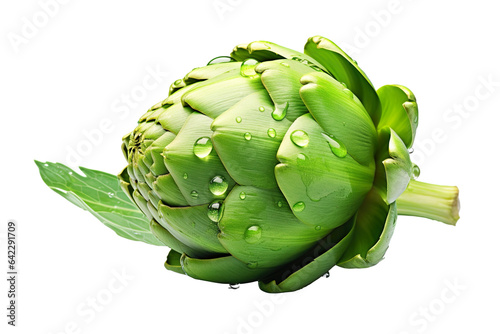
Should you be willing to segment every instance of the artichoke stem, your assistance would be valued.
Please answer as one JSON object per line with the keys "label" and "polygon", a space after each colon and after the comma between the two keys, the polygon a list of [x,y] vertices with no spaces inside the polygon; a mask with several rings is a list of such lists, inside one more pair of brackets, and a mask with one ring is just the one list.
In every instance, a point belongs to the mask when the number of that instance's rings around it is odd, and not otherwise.
{"label": "artichoke stem", "polygon": [[455,225],[459,218],[460,203],[459,200],[459,191],[457,187],[453,186],[448,186],[436,185],[417,181],[412,179],[404,193],[396,200],[398,215],[403,215],[416,216],[436,220],[451,225]]}

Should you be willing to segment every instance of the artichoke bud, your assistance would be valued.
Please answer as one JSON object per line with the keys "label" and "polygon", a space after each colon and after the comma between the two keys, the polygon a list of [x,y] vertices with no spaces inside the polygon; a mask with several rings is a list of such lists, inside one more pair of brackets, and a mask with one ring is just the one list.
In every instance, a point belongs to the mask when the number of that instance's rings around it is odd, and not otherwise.
{"label": "artichoke bud", "polygon": [[376,91],[366,75],[352,59],[328,39],[317,36],[309,39],[302,53],[265,41],[238,45],[228,57],[216,57],[205,66],[196,68],[170,86],[169,96],[154,106],[141,117],[135,130],[123,138],[123,149],[128,165],[120,175],[122,188],[151,221],[150,227],[154,235],[171,249],[165,264],[166,268],[202,280],[234,284],[258,280],[260,288],[271,293],[301,289],[323,275],[336,264],[343,267],[370,267],[383,258],[393,232],[397,214],[396,202],[412,179],[413,168],[408,151],[414,141],[418,120],[418,108],[412,92],[404,86],[388,85]]}

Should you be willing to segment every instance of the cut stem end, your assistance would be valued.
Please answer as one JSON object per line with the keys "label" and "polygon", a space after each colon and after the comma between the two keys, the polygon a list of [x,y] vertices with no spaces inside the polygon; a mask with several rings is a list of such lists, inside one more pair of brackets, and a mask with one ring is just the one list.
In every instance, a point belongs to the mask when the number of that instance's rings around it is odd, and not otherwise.
{"label": "cut stem end", "polygon": [[416,216],[436,220],[451,225],[455,225],[459,218],[460,203],[459,200],[459,191],[457,187],[453,186],[447,186],[437,185],[411,180],[406,190],[396,201],[397,207],[398,215],[403,215]]}

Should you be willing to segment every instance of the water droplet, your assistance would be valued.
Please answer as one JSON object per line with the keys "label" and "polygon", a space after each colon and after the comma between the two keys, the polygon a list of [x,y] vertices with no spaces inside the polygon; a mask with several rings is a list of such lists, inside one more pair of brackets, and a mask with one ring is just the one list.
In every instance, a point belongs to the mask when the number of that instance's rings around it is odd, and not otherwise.
{"label": "water droplet", "polygon": [[315,70],[315,71],[322,72],[322,70],[319,66],[315,65],[310,65],[311,68]]}
{"label": "water droplet", "polygon": [[244,234],[244,238],[246,242],[252,244],[257,242],[260,240],[262,232],[261,228],[257,225],[253,225],[248,228],[247,229]]}
{"label": "water droplet", "polygon": [[46,167],[50,166],[46,163],[42,166]]}
{"label": "water droplet", "polygon": [[308,145],[309,141],[309,137],[306,132],[305,132],[302,130],[296,130],[291,133],[291,140],[296,146],[300,147],[304,147]]}
{"label": "water droplet", "polygon": [[186,179],[188,178],[188,174],[186,173],[184,173],[183,178]]}
{"label": "water droplet", "polygon": [[275,129],[271,128],[269,128],[267,132],[267,133],[269,137],[274,138],[276,136],[276,132]]}
{"label": "water droplet", "polygon": [[328,272],[326,272],[323,276],[323,277],[328,278],[330,277],[330,273]]}
{"label": "water droplet", "polygon": [[305,208],[305,203],[301,201],[296,203],[293,206],[293,211],[298,212],[302,212]]}
{"label": "water droplet", "polygon": [[254,261],[249,262],[247,263],[247,267],[250,269],[254,269],[257,268],[258,264],[258,262]]}
{"label": "water droplet", "polygon": [[209,137],[200,137],[195,143],[193,150],[194,154],[199,158],[204,158],[208,156],[211,152],[213,147],[211,141]]}
{"label": "water droplet", "polygon": [[281,208],[283,205],[282,201],[278,201],[277,204],[277,206]]}
{"label": "water droplet", "polygon": [[196,226],[196,222],[192,222],[191,224],[193,228]]}
{"label": "water droplet", "polygon": [[419,177],[420,175],[420,171],[421,173],[419,166],[417,164],[413,164],[412,167],[412,177],[415,179]]}
{"label": "water droplet", "polygon": [[221,200],[217,200],[209,204],[207,214],[210,220],[217,223],[221,220],[223,213],[223,201]]}
{"label": "water droplet", "polygon": [[221,63],[225,63],[234,61],[234,59],[230,57],[226,56],[218,56],[220,57],[216,57],[209,61],[207,65],[209,65]]}
{"label": "water droplet", "polygon": [[356,60],[352,59],[353,63],[357,65],[358,63]]}
{"label": "water droplet", "polygon": [[272,116],[274,120],[279,121],[283,120],[286,116],[289,105],[288,101],[284,103],[280,104],[275,104],[275,107],[272,113]]}
{"label": "water droplet", "polygon": [[239,197],[242,201],[243,200],[246,198],[246,193],[244,192],[240,192]]}
{"label": "water droplet", "polygon": [[238,116],[239,117],[235,117],[237,118],[235,119],[237,123],[241,123],[242,119],[242,118]]}
{"label": "water droplet", "polygon": [[176,86],[181,84],[182,83],[182,79],[178,79],[174,81],[174,85],[176,85]]}
{"label": "water droplet", "polygon": [[251,133],[247,132],[244,134],[244,138],[248,141],[251,140],[252,136]]}
{"label": "water droplet", "polygon": [[224,194],[228,188],[228,183],[223,176],[216,176],[210,181],[209,185],[209,189],[214,195],[219,196]]}
{"label": "water droplet", "polygon": [[345,88],[347,88],[347,86],[345,82],[340,82],[341,85]]}
{"label": "water droplet", "polygon": [[307,159],[307,156],[301,153],[300,152],[297,156],[297,159],[304,161]]}
{"label": "water droplet", "polygon": [[73,172],[70,171],[68,174],[69,175],[73,175]]}
{"label": "water droplet", "polygon": [[264,106],[260,106],[259,109],[260,112],[264,112],[265,111],[265,107]]}
{"label": "water droplet", "polygon": [[322,133],[322,135],[327,141],[331,150],[337,157],[342,158],[346,156],[347,154],[347,150],[345,146],[340,140],[336,139],[332,136],[330,136],[324,133]]}
{"label": "water droplet", "polygon": [[190,194],[191,198],[196,199],[200,196],[199,195],[197,191],[193,190]]}
{"label": "water droplet", "polygon": [[348,97],[353,98],[354,95],[353,95],[352,91],[346,88],[347,89],[343,89],[343,91]]}
{"label": "water droplet", "polygon": [[289,64],[288,64],[284,62],[282,62],[281,65],[285,67],[289,67]]}
{"label": "water droplet", "polygon": [[418,121],[418,117],[417,113],[414,117],[413,121],[415,122],[413,123],[417,123]]}
{"label": "water droplet", "polygon": [[412,154],[414,152],[414,148],[412,147],[408,149],[409,154]]}
{"label": "water droplet", "polygon": [[318,226],[315,226],[315,230],[321,230],[322,227],[320,225],[316,225]]}
{"label": "water droplet", "polygon": [[230,284],[228,288],[229,289],[235,290],[239,288],[241,286],[238,284]]}
{"label": "water droplet", "polygon": [[258,61],[254,59],[250,58],[248,58],[241,64],[240,71],[240,75],[244,77],[250,77],[256,75],[255,68],[256,64],[258,64]]}
{"label": "water droplet", "polygon": [[110,192],[109,191],[108,196],[110,198],[112,198],[116,195],[114,193]]}

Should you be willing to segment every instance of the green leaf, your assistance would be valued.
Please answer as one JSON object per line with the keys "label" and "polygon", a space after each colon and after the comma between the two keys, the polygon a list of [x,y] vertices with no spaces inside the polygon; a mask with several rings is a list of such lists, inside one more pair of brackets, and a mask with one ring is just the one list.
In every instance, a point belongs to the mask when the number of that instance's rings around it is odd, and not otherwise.
{"label": "green leaf", "polygon": [[[384,196],[385,194],[384,200],[389,204],[394,202],[406,189],[411,179],[413,166],[407,149],[403,141],[393,129],[384,128],[381,137],[384,144],[382,147],[386,147],[387,151],[382,153],[379,159],[383,157],[385,152],[386,157],[382,162],[385,174],[382,176],[381,173],[377,173],[375,184],[385,191]],[[378,179],[382,177],[385,179],[385,184]]]}
{"label": "green leaf", "polygon": [[230,61],[232,62],[228,62],[218,63],[196,68],[187,74],[183,80],[188,84],[200,81],[211,79],[228,72],[240,68],[241,62]]}
{"label": "green leaf", "polygon": [[162,113],[158,115],[158,121],[164,129],[169,131],[175,134],[177,134],[185,123],[185,122],[188,117],[193,111],[190,107],[184,106],[179,102],[172,105],[166,105],[160,109]]}
{"label": "green leaf", "polygon": [[373,163],[373,158],[377,141],[377,132],[370,117],[361,103],[358,99],[352,92],[330,76],[322,72],[315,72],[302,77],[300,81],[304,85],[300,90],[300,94],[311,114],[321,127],[329,134],[344,143],[347,150],[352,157],[361,164],[368,165]]}
{"label": "green leaf", "polygon": [[183,271],[189,276],[193,278],[212,282],[233,284],[253,282],[267,275],[272,272],[275,268],[250,268],[244,263],[232,256],[227,256],[210,259],[196,259],[183,254],[180,260],[180,263]]}
{"label": "green leaf", "polygon": [[306,74],[313,72],[319,73],[310,67],[297,61],[285,59],[279,60],[263,62],[256,66],[255,71],[261,74],[261,79],[264,86],[275,104],[275,108],[280,108],[284,109],[286,120],[293,121],[298,117],[308,112],[308,110],[301,98],[299,91],[302,86],[300,78]]}
{"label": "green leaf", "polygon": [[387,250],[395,228],[397,213],[396,203],[393,203],[388,206],[383,199],[378,188],[373,188],[366,197],[355,218],[355,225],[353,237],[346,251],[337,265],[346,268],[366,268],[375,265],[382,260],[384,255]]}
{"label": "green leaf", "polygon": [[213,119],[217,117],[225,111],[234,105],[246,96],[260,90],[264,89],[259,76],[255,75],[251,77],[242,77],[239,72],[229,72],[213,79],[204,81],[197,87],[184,94],[182,98],[183,105],[188,105],[192,108],[208,116]]}
{"label": "green leaf", "polygon": [[159,223],[166,229],[177,239],[184,244],[201,253],[206,253],[205,257],[212,257],[218,255],[213,253],[227,254],[226,249],[222,246],[217,238],[219,231],[216,223],[209,219],[208,214],[208,206],[204,205],[184,207],[170,207],[160,202],[158,211],[160,216]]}
{"label": "green leaf", "polygon": [[400,85],[387,85],[378,89],[377,92],[380,98],[382,107],[382,113],[378,128],[381,129],[386,126],[392,128],[404,142],[407,148],[411,147],[415,137],[418,124],[418,107],[414,94],[407,88]]}
{"label": "green leaf", "polygon": [[[238,184],[245,185],[252,185],[257,187],[266,188],[277,187],[274,175],[274,168],[278,162],[276,157],[276,153],[283,137],[291,123],[286,118],[278,121],[271,116],[274,106],[265,90],[261,90],[246,97],[214,120],[211,126],[213,131],[212,138],[214,146],[227,171]],[[256,165],[255,161],[260,161]]]}
{"label": "green leaf", "polygon": [[176,272],[180,274],[185,274],[183,270],[182,269],[180,261],[182,254],[174,250],[170,250],[169,255],[168,253],[167,259],[165,263],[165,268],[168,270]]}
{"label": "green leaf", "polygon": [[352,158],[348,151],[343,148],[342,144],[323,129],[310,114],[306,114],[296,119],[285,135],[277,154],[278,159],[281,163],[276,166],[275,171],[276,179],[280,188],[291,207],[295,216],[304,223],[326,230],[334,228],[343,224],[354,215],[367,192],[371,189],[375,170],[373,163],[368,166],[362,165]]}
{"label": "green leaf", "polygon": [[188,203],[184,197],[170,174],[166,174],[157,177],[153,182],[151,187],[164,203],[170,206],[188,206]]}
{"label": "green leaf", "polygon": [[171,233],[158,223],[155,219],[151,219],[150,225],[150,229],[154,236],[159,240],[165,245],[172,249],[170,250],[181,254],[185,253],[190,255],[196,257],[204,255],[204,253],[201,253],[191,248],[184,244],[174,237]]}
{"label": "green leaf", "polygon": [[39,169],[40,174],[44,182],[54,191],[79,207],[91,213],[105,225],[115,231],[118,235],[131,240],[141,241],[153,245],[163,245],[151,232],[149,226],[149,221],[146,217],[128,197],[121,188],[117,176],[99,171],[79,167],[85,176],[80,175],[62,164],[46,162],[46,163],[35,161]]}
{"label": "green leaf", "polygon": [[235,186],[224,202],[224,212],[219,225],[220,230],[219,239],[223,246],[235,257],[250,266],[261,268],[274,268],[291,261],[309,249],[318,240],[328,233],[328,230],[317,229],[313,226],[304,224],[293,215],[284,197],[278,189],[264,189],[248,186]]}
{"label": "green leaf", "polygon": [[304,255],[300,257],[277,272],[259,282],[260,289],[266,292],[275,293],[295,291],[300,289],[310,284],[325,274],[334,266],[344,253],[350,242],[354,233],[353,222],[351,218],[347,223],[335,229],[324,238],[317,243],[317,245],[310,250]]}
{"label": "green leaf", "polygon": [[291,59],[316,68],[326,71],[326,69],[317,61],[313,58],[305,54],[267,41],[255,41],[248,44],[241,44],[235,47],[231,53],[231,57],[237,60],[243,61],[249,58],[255,59],[259,61],[266,61],[282,59]]}
{"label": "green leaf", "polygon": [[341,49],[334,43],[326,38],[319,36],[314,36],[309,39],[305,46],[305,53],[319,62],[340,82],[344,82],[347,86],[361,101],[370,115],[376,126],[380,118],[381,108],[379,98],[373,86],[367,76],[359,67],[356,62],[352,59]]}
{"label": "green leaf", "polygon": [[[236,184],[226,171],[217,154],[210,139],[212,132],[210,128],[213,119],[194,111],[189,117],[177,136],[170,144],[166,146],[163,152],[164,162],[170,172],[173,179],[185,198],[189,205],[195,205],[208,204],[217,199],[221,199],[225,197],[225,193],[221,194],[216,194],[210,191],[210,184],[215,175],[223,178],[228,185],[228,191]],[[200,154],[196,149],[202,145],[206,150]]]}

